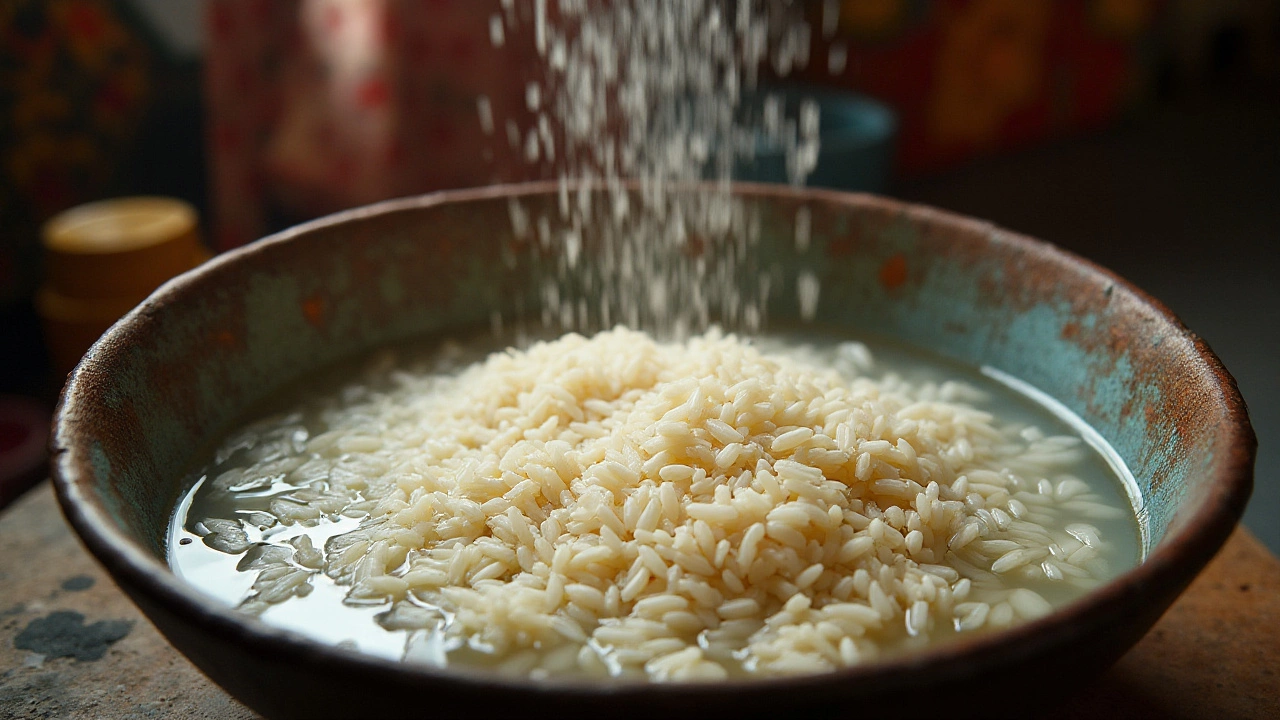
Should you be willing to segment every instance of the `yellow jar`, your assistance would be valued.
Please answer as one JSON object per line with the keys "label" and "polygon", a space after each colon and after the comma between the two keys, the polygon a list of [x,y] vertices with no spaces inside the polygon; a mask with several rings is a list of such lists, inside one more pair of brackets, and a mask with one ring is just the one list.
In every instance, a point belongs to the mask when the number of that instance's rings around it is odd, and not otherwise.
{"label": "yellow jar", "polygon": [[60,373],[69,372],[92,343],[119,318],[168,279],[198,265],[210,256],[199,241],[198,216],[190,205],[180,200],[160,197],[132,197],[107,200],[74,207],[51,218],[43,227],[43,242],[46,252],[46,281],[36,295],[36,309],[42,319],[47,344],[54,367]]}

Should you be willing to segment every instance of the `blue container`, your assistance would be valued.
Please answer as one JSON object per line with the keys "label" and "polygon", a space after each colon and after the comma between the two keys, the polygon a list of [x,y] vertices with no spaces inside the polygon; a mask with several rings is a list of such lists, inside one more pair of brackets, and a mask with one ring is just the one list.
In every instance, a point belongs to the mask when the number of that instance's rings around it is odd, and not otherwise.
{"label": "blue container", "polygon": [[[897,127],[896,115],[886,105],[865,96],[846,91],[795,86],[761,89],[743,102],[744,124],[750,127],[759,127],[766,99],[772,97],[782,99],[785,118],[798,119],[801,104],[808,98],[816,101],[819,108],[819,155],[816,167],[807,177],[804,186],[868,192],[882,192],[887,188]],[[754,159],[741,159],[735,165],[733,178],[740,181],[785,184],[789,183],[785,151],[781,144],[761,137],[757,140]]]}

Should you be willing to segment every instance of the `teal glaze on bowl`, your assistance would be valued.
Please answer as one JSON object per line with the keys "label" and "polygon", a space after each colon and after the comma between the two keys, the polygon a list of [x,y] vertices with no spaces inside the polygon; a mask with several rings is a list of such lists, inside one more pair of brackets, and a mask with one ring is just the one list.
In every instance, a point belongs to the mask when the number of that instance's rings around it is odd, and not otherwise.
{"label": "teal glaze on bowl", "polygon": [[[1234,382],[1208,348],[1161,305],[1109,272],[1045,244],[977,221],[867,195],[744,185],[735,190],[761,220],[763,261],[775,273],[770,316],[781,321],[798,315],[795,275],[808,270],[822,279],[818,322],[889,336],[1023,379],[1050,394],[1090,423],[1121,455],[1137,479],[1150,531],[1147,561],[1088,596],[1039,621],[887,662],[815,676],[696,685],[541,683],[398,664],[322,645],[240,615],[179,582],[164,562],[165,531],[187,470],[250,406],[295,378],[384,343],[487,323],[496,310],[511,320],[535,307],[539,268],[553,266],[552,250],[537,251],[511,233],[508,202],[557,218],[555,183],[445,193],[385,203],[309,223],[222,256],[166,284],[101,338],[70,377],[55,422],[55,483],[65,514],[89,548],[171,642],[232,695],[271,718],[423,714],[425,698],[441,718],[483,707],[490,714],[645,717],[692,714],[732,717],[900,712],[903,694],[998,694],[1012,702],[1053,699],[1104,668],[1138,640],[1219,548],[1242,513],[1251,485],[1255,440]],[[803,253],[792,242],[796,210],[809,209],[813,240]],[[948,707],[948,714],[990,714],[994,707]]]}
{"label": "teal glaze on bowl", "polygon": [[[1140,491],[1148,548],[1160,540],[1183,508],[1190,476],[1210,473],[1218,457],[1206,434],[1185,426],[1193,412],[1218,399],[1199,395],[1186,365],[1199,343],[1178,324],[1170,324],[1168,311],[1101,269],[1086,265],[1046,269],[1043,258],[1061,253],[1050,246],[977,221],[966,221],[966,233],[941,232],[929,221],[955,218],[923,207],[853,218],[819,212],[817,203],[806,203],[813,214],[810,251],[803,255],[783,251],[775,258],[784,280],[793,279],[802,268],[816,271],[823,285],[816,319],[827,323],[885,334],[977,366],[989,366],[1039,387],[1083,418],[1107,440],[1131,469]],[[794,285],[783,287],[781,315],[798,314]],[[776,212],[766,234],[789,233],[786,212]],[[1201,418],[1212,426],[1224,419]]]}

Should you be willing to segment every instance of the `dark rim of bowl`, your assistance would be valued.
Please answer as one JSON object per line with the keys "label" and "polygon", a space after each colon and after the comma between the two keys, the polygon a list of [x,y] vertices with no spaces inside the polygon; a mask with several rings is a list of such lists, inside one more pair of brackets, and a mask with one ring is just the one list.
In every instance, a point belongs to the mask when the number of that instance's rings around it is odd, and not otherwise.
{"label": "dark rim of bowl", "polygon": [[1111,271],[1045,242],[999,229],[991,224],[931,208],[865,194],[756,184],[734,184],[739,196],[878,207],[923,220],[986,232],[993,242],[1022,248],[1038,260],[1109,282],[1151,310],[1188,346],[1199,379],[1216,388],[1228,421],[1215,429],[1217,453],[1211,462],[1212,486],[1202,502],[1174,535],[1166,535],[1139,565],[1079,599],[1036,621],[879,662],[813,675],[686,684],[632,682],[538,681],[506,679],[480,672],[406,664],[329,646],[249,617],[202,594],[179,579],[164,562],[124,535],[93,497],[89,485],[94,472],[87,447],[80,441],[77,420],[83,405],[98,402],[100,379],[141,331],[156,308],[179,297],[196,280],[313,231],[374,216],[442,204],[555,194],[557,181],[442,192],[393,200],[337,213],[289,229],[224,254],[166,283],[118,322],[91,348],[69,377],[55,415],[51,445],[54,486],[64,514],[94,556],[113,576],[188,622],[236,638],[262,656],[283,659],[303,657],[336,666],[356,666],[413,681],[440,681],[474,689],[610,697],[635,694],[714,698],[718,696],[811,690],[833,683],[898,684],[907,673],[932,670],[941,678],[978,673],[1001,657],[1030,657],[1042,648],[1065,642],[1112,606],[1138,600],[1148,587],[1173,586],[1180,592],[1219,549],[1239,518],[1250,494],[1256,440],[1235,381],[1203,340],[1189,330],[1162,304]]}

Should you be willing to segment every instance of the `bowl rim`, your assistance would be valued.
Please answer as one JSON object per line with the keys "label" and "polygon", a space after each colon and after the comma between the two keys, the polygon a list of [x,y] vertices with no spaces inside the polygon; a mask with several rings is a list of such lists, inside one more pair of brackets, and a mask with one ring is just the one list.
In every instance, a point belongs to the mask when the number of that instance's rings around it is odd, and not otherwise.
{"label": "bowl rim", "polygon": [[93,404],[97,379],[111,368],[111,360],[141,332],[156,309],[181,297],[188,287],[234,263],[240,263],[315,231],[372,217],[446,204],[543,196],[559,192],[558,180],[443,191],[386,201],[335,213],[282,231],[223,254],[167,282],[110,328],[90,349],[69,376],[55,411],[50,445],[53,486],[65,517],[95,558],[122,584],[176,616],[218,634],[233,636],[262,656],[281,659],[302,658],[340,667],[357,667],[392,677],[400,682],[440,682],[480,692],[523,692],[531,696],[562,695],[581,698],[670,697],[711,699],[731,695],[813,690],[834,683],[875,683],[877,687],[898,685],[913,673],[933,670],[943,679],[977,674],[1009,653],[1028,657],[1068,639],[1091,621],[1101,619],[1107,607],[1135,599],[1149,586],[1174,585],[1180,593],[1226,540],[1242,513],[1251,490],[1256,439],[1236,382],[1204,341],[1184,325],[1167,307],[1112,271],[1051,244],[951,212],[865,193],[734,182],[735,196],[879,207],[925,222],[961,225],[989,234],[989,242],[1004,242],[1083,275],[1101,278],[1149,309],[1190,349],[1196,375],[1215,389],[1227,420],[1214,430],[1216,450],[1207,471],[1215,478],[1201,503],[1173,534],[1166,533],[1140,564],[1043,618],[1006,629],[859,666],[810,675],[735,679],[704,684],[510,679],[477,671],[409,664],[330,646],[237,612],[186,584],[160,559],[122,532],[92,496],[93,461],[87,443],[78,441],[77,418]]}

